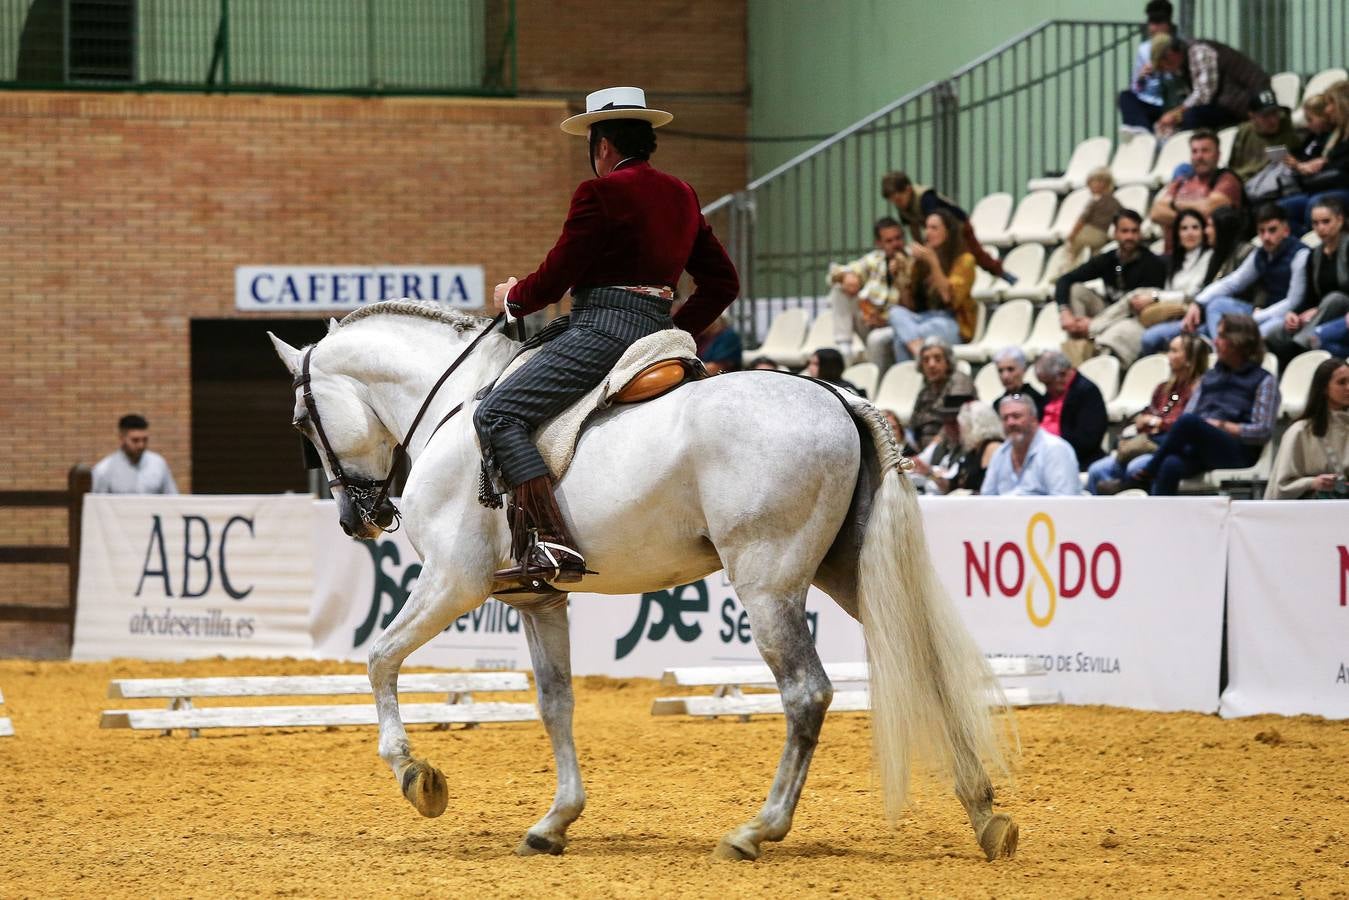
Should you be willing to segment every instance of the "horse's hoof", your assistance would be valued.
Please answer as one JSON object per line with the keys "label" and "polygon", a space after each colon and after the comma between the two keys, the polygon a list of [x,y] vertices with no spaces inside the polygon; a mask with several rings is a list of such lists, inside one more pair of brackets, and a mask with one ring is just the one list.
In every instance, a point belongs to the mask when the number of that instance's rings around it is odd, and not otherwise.
{"label": "horse's hoof", "polygon": [[1001,857],[1010,858],[1015,856],[1019,835],[1019,828],[1009,815],[1003,814],[994,814],[985,825],[979,836],[979,842],[989,862],[993,861]]}
{"label": "horse's hoof", "polygon": [[448,804],[448,792],[446,780],[439,770],[422,760],[414,760],[404,772],[401,785],[404,796],[424,817],[435,818],[443,814]]}
{"label": "horse's hoof", "polygon": [[565,838],[554,839],[543,835],[530,832],[525,837],[515,851],[516,855],[522,857],[544,854],[559,856],[563,854],[567,843]]}
{"label": "horse's hoof", "polygon": [[714,859],[730,861],[755,861],[759,856],[759,848],[742,838],[737,839],[727,836],[719,842],[713,853]]}

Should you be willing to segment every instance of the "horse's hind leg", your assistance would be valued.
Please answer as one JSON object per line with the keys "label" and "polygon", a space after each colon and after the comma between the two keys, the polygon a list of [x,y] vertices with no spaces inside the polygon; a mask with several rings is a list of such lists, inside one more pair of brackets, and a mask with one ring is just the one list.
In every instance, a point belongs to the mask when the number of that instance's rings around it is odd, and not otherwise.
{"label": "horse's hind leg", "polygon": [[782,698],[787,728],[786,741],[769,794],[757,817],[730,832],[721,840],[715,852],[719,858],[739,860],[758,858],[762,841],[781,841],[789,831],[833,690],[814,646],[804,611],[805,589],[785,594],[767,593],[758,587],[735,585],[748,616],[757,647],[775,676]]}
{"label": "horse's hind leg", "polygon": [[443,814],[448,802],[448,788],[443,774],[424,760],[413,757],[405,728],[400,716],[397,689],[398,673],[405,659],[461,615],[481,604],[487,597],[475,591],[456,590],[425,567],[407,601],[397,617],[371,648],[368,667],[379,723],[379,754],[391,768],[405,797],[425,817],[435,817]]}
{"label": "horse's hind leg", "polygon": [[523,617],[535,675],[541,715],[552,745],[557,773],[555,800],[546,815],[530,828],[516,852],[522,856],[544,853],[557,855],[562,853],[567,843],[566,830],[582,813],[586,799],[573,740],[572,723],[574,704],[571,680],[567,603],[563,597],[556,607],[523,612]]}
{"label": "horse's hind leg", "polygon": [[1018,826],[1009,815],[993,812],[994,789],[981,760],[971,744],[960,735],[952,735],[952,744],[955,756],[956,794],[967,814],[981,848],[990,862],[1000,857],[1014,857],[1017,848],[1019,833]]}

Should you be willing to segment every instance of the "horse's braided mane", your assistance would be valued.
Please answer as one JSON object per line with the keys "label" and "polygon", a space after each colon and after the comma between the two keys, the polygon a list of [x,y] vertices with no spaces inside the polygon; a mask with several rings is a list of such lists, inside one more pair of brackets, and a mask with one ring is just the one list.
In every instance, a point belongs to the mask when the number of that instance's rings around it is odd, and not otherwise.
{"label": "horse's braided mane", "polygon": [[449,325],[459,331],[470,331],[478,328],[491,320],[482,317],[469,315],[449,308],[433,301],[420,301],[404,299],[379,301],[357,309],[340,320],[339,327],[343,327],[371,316],[382,314],[394,314],[432,319]]}

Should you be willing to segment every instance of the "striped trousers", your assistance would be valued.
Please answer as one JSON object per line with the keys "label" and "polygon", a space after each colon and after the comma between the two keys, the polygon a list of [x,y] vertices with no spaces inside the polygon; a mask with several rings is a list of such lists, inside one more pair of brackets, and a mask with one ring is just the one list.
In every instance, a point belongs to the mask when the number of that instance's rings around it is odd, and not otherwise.
{"label": "striped trousers", "polygon": [[615,288],[600,287],[581,290],[574,295],[569,325],[561,334],[544,344],[540,351],[491,391],[474,412],[474,421],[488,464],[496,466],[509,489],[550,472],[532,440],[533,431],[598,385],[635,341],[657,331],[673,328],[669,301]]}

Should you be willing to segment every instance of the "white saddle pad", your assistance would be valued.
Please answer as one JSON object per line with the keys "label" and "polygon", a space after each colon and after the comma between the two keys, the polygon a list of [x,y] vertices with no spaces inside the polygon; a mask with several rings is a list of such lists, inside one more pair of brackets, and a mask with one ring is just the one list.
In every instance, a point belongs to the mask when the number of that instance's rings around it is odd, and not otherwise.
{"label": "white saddle pad", "polygon": [[[570,464],[581,429],[591,415],[612,405],[612,398],[631,382],[643,369],[662,360],[676,358],[696,360],[696,345],[692,336],[679,329],[668,329],[653,333],[634,342],[611,371],[600,383],[571,406],[543,424],[534,434],[534,441],[554,478],[561,478]],[[522,354],[511,363],[498,379],[498,385],[535,354],[541,351],[541,347]]]}

